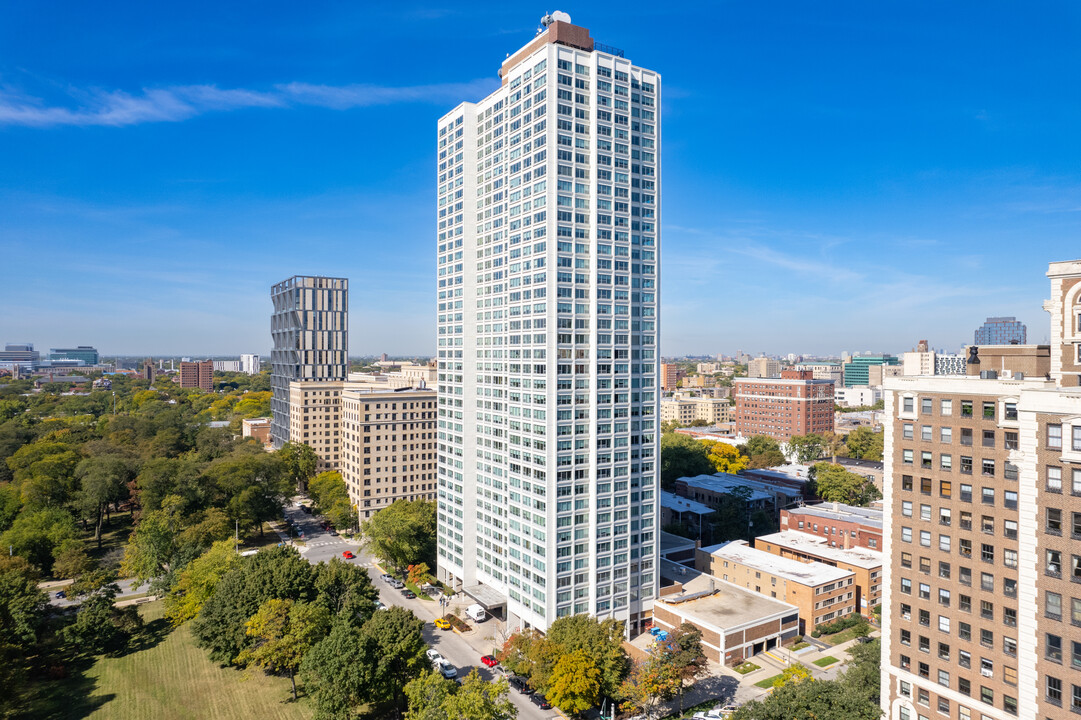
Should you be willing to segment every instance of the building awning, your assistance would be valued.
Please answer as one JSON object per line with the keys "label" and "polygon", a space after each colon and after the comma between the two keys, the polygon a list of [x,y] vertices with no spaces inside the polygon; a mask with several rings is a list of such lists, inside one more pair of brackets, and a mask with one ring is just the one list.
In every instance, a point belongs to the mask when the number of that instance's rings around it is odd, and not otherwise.
{"label": "building awning", "polygon": [[469,587],[465,587],[461,590],[474,599],[483,607],[487,610],[504,606],[507,600],[503,594],[488,586],[481,584],[477,584]]}

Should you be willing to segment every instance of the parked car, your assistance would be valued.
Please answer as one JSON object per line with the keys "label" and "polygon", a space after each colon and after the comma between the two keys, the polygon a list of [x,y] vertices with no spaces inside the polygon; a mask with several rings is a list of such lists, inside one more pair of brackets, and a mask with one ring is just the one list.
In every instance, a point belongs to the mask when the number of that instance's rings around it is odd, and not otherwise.
{"label": "parked car", "polygon": [[385,582],[389,582],[392,578],[393,580],[393,576],[387,573],[383,573],[380,577]]}
{"label": "parked car", "polygon": [[342,557],[346,559],[354,559],[355,555],[350,551],[346,551],[342,553]]}
{"label": "parked car", "polygon": [[55,592],[55,597],[58,599],[65,599],[66,597],[66,592],[62,590]]}
{"label": "parked car", "polygon": [[374,604],[377,611],[379,610],[383,610],[387,609],[386,605],[377,599]]}
{"label": "parked car", "polygon": [[434,648],[430,648],[426,651],[426,655],[429,661],[433,663],[437,663],[440,661],[444,660],[443,656]]}
{"label": "parked car", "polygon": [[480,658],[481,661],[486,667],[491,668],[498,664],[498,660],[491,655],[485,655]]}
{"label": "parked car", "polygon": [[444,618],[438,618],[434,621],[434,625],[438,628],[444,630],[449,630],[452,626],[450,622]]}
{"label": "parked car", "polygon": [[543,695],[539,694],[533,694],[529,699],[542,710],[547,710],[552,708],[551,704],[547,700]]}
{"label": "parked car", "polygon": [[401,590],[401,594],[407,599],[415,599],[416,597],[415,593],[411,590],[405,588]]}
{"label": "parked car", "polygon": [[446,678],[451,679],[457,677],[457,669],[448,661],[444,659],[436,663],[437,670]]}
{"label": "parked car", "polygon": [[387,582],[390,586],[396,589],[400,589],[404,588],[404,583],[396,578],[392,578]]}
{"label": "parked car", "polygon": [[525,678],[514,676],[509,679],[509,685],[523,695],[532,695],[534,691],[528,684]]}

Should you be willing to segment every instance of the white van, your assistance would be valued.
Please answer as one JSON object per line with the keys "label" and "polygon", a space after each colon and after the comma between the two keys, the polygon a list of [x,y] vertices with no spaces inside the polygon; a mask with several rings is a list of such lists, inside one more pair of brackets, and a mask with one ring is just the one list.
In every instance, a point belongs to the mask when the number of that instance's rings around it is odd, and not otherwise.
{"label": "white van", "polygon": [[478,604],[473,604],[468,607],[465,612],[466,612],[467,616],[475,622],[482,622],[487,618],[487,614],[484,608]]}

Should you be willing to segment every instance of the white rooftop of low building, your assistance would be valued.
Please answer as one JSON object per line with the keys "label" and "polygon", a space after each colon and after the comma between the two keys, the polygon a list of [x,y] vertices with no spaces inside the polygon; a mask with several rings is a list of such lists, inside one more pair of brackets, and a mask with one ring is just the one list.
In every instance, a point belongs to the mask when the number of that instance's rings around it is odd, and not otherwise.
{"label": "white rooftop of low building", "polygon": [[691,512],[700,515],[706,515],[714,512],[714,509],[703,503],[690,499],[682,497],[670,492],[661,490],[661,503],[662,507],[679,512]]}
{"label": "white rooftop of low building", "polygon": [[684,481],[690,486],[722,492],[728,492],[737,487],[748,487],[753,491],[752,499],[772,499],[776,493],[791,497],[801,497],[800,490],[790,487],[778,485],[749,477],[722,472],[709,475],[701,475],[681,478],[677,481]]}
{"label": "white rooftop of low building", "polygon": [[836,562],[840,562],[867,569],[873,569],[883,566],[883,552],[860,547],[848,548],[830,546],[826,538],[797,531],[789,530],[756,537],[756,550],[759,541],[814,555]]}
{"label": "white rooftop of low building", "polygon": [[822,503],[814,505],[808,505],[787,509],[791,515],[807,515],[836,521],[853,522],[879,529],[883,528],[883,509],[868,508],[849,505],[842,503]]}
{"label": "white rooftop of low building", "polygon": [[702,549],[714,556],[725,559],[790,580],[806,585],[815,586],[843,579],[852,575],[851,571],[845,570],[823,563],[804,563],[793,559],[785,558],[751,547],[744,541],[731,541]]}
{"label": "white rooftop of low building", "polygon": [[670,604],[682,614],[720,629],[737,628],[772,616],[799,612],[796,606],[752,591],[734,584],[670,561],[662,559],[659,564],[661,577],[680,583],[684,589],[679,594],[659,596],[655,602]]}

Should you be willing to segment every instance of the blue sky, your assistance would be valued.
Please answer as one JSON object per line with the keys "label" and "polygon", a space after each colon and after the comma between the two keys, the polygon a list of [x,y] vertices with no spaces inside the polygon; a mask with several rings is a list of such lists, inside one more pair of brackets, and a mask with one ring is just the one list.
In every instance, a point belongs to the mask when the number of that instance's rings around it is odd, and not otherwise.
{"label": "blue sky", "polygon": [[[546,7],[517,3],[445,4],[313,2],[21,3],[0,1],[0,342],[34,341],[39,347],[95,343],[104,353],[219,354],[269,351],[269,286],[292,274],[332,274],[351,278],[351,353],[427,354],[434,352],[435,122],[456,103],[491,91],[501,60],[530,39]],[[1030,341],[1046,340],[1047,262],[1081,257],[1081,5],[1074,2],[864,2],[580,3],[561,7],[602,42],[622,48],[633,62],[662,72],[662,353],[904,351],[924,337],[934,346],[959,347],[987,315],[1016,315],[1028,324]]]}

